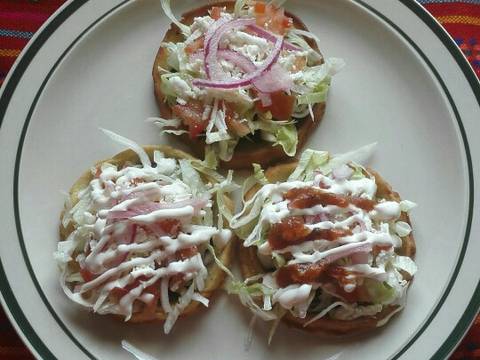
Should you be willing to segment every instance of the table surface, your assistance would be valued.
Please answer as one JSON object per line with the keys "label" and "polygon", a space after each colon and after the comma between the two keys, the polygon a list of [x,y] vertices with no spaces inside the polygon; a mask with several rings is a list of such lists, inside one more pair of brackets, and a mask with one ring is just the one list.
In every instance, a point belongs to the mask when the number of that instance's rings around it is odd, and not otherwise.
{"label": "table surface", "polygon": [[[37,30],[65,0],[0,0],[0,86],[1,86],[9,70],[25,45]],[[477,75],[480,76],[480,0],[466,0],[462,1],[442,0],[417,0],[447,29],[472,65]],[[0,360],[27,359],[34,359],[29,351],[18,337],[5,314],[0,307]],[[455,360],[480,359],[480,315],[468,333],[451,358]]]}

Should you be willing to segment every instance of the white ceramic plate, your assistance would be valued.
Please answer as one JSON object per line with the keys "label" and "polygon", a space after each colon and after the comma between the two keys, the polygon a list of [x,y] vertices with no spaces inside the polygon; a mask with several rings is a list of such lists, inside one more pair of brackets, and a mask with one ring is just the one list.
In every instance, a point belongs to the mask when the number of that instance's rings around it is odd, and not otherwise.
{"label": "white ceramic plate", "polygon": [[[345,58],[348,66],[334,81],[325,117],[309,144],[312,148],[343,152],[377,140],[380,144],[371,165],[379,170],[403,196],[420,204],[413,214],[419,271],[411,288],[407,308],[382,330],[365,337],[328,341],[281,326],[271,347],[266,346],[266,328],[260,325],[254,332],[254,340],[249,352],[243,348],[250,316],[234,297],[220,296],[207,312],[178,322],[171,336],[164,336],[160,325],[129,325],[104,317],[92,315],[69,302],[60,289],[52,253],[56,247],[58,219],[64,199],[61,191],[66,191],[77,177],[97,160],[109,156],[121,150],[98,131],[98,127],[108,128],[143,144],[167,141],[144,119],[157,113],[150,74],[153,59],[168,22],[156,0],[123,1],[119,0],[71,0],[64,5],[33,39],[18,61],[5,84],[0,100],[0,200],[1,255],[0,280],[3,304],[24,340],[38,357],[49,359],[127,359],[131,356],[120,348],[120,340],[125,339],[160,359],[327,359],[422,359],[446,357],[458,342],[477,312],[480,300],[478,255],[480,251],[480,223],[474,188],[478,188],[480,176],[480,89],[476,78],[452,40],[418,4],[410,0],[319,1],[313,0],[293,1],[286,6],[301,17],[312,31],[320,36],[323,54]],[[192,0],[183,2],[174,10],[178,13],[199,4]]]}

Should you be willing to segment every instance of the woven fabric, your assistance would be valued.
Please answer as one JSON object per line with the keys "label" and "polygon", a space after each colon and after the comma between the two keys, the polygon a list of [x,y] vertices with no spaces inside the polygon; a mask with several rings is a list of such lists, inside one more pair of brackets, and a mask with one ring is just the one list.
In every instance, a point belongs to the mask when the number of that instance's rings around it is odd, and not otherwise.
{"label": "woven fabric", "polygon": [[[54,11],[63,4],[65,0],[0,0],[0,85],[2,84],[9,70],[25,45],[37,30]],[[480,76],[480,0],[455,1],[451,0],[419,0],[437,19],[450,33],[471,63],[478,76]],[[19,339],[2,310],[0,308],[0,360],[6,360],[33,359],[29,352]],[[463,360],[480,359],[480,319],[478,317],[465,339],[452,356],[452,360]]]}

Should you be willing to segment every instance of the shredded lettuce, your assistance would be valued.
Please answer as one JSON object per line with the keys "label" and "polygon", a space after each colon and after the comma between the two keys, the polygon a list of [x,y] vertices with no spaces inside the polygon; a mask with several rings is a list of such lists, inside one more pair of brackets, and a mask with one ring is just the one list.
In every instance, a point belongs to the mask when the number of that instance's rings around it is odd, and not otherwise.
{"label": "shredded lettuce", "polygon": [[276,145],[281,145],[285,153],[289,156],[295,156],[298,142],[297,130],[295,125],[285,125],[278,128],[275,134],[276,140]]}
{"label": "shredded lettuce", "polygon": [[263,170],[259,164],[254,163],[253,166],[254,173],[253,175],[259,184],[264,185],[269,183],[268,179],[267,179]]}
{"label": "shredded lettuce", "polygon": [[174,15],[171,9],[170,2],[170,0],[160,0],[162,8],[165,14],[172,22],[173,23],[178,26],[178,27],[184,35],[186,37],[190,36],[191,32],[190,27],[186,25],[181,23]]}
{"label": "shredded lettuce", "polygon": [[407,236],[411,233],[412,229],[410,225],[406,222],[402,221],[397,221],[395,224],[395,230],[397,234],[401,237],[403,237]]}
{"label": "shredded lettuce", "polygon": [[416,273],[418,269],[416,264],[415,263],[410,257],[404,256],[397,256],[393,259],[392,263],[397,269],[405,271],[412,276]]}
{"label": "shredded lettuce", "polygon": [[395,289],[388,285],[388,283],[378,281],[373,279],[365,278],[364,281],[364,285],[373,303],[378,304],[388,304],[394,299],[396,294]]}
{"label": "shredded lettuce", "polygon": [[400,207],[402,212],[407,212],[407,213],[414,208],[417,207],[417,204],[411,201],[407,200],[402,200],[400,203]]}
{"label": "shredded lettuce", "polygon": [[123,349],[128,352],[138,360],[159,360],[142,351],[127,341],[126,340],[122,340],[121,344]]}
{"label": "shredded lettuce", "polygon": [[214,247],[212,245],[208,244],[207,247],[208,251],[210,252],[213,257],[215,262],[219,268],[223,270],[231,279],[235,279],[234,275],[232,273],[221,261],[216,255]]}
{"label": "shredded lettuce", "polygon": [[376,149],[377,144],[376,142],[364,146],[352,151],[342,154],[332,156],[332,159],[328,162],[327,166],[322,169],[323,171],[328,172],[335,168],[345,164],[354,163],[361,165],[365,164],[369,161]]}
{"label": "shredded lettuce", "polygon": [[350,164],[354,171],[351,177],[352,180],[357,180],[361,179],[365,177],[364,171],[362,167],[355,164],[356,163],[352,163]]}
{"label": "shredded lettuce", "polygon": [[363,305],[352,305],[344,304],[347,306],[343,306],[332,311],[330,314],[333,318],[341,320],[352,320],[364,316],[372,316],[378,313],[382,310],[383,306],[381,304]]}
{"label": "shredded lettuce", "polygon": [[218,226],[221,230],[223,227],[223,218],[230,222],[233,216],[231,211],[225,202],[225,195],[239,188],[239,185],[233,182],[232,177],[233,179],[233,171],[229,170],[226,178],[220,183],[215,185],[212,190],[216,192],[216,203],[220,216],[218,216]]}
{"label": "shredded lettuce", "polygon": [[239,140],[240,139],[236,138],[234,139],[230,139],[223,141],[218,142],[217,146],[218,150],[218,158],[224,161],[229,161],[232,159],[236,145],[237,145]]}
{"label": "shredded lettuce", "polygon": [[241,16],[242,15],[242,11],[243,7],[247,4],[247,0],[236,0],[234,7],[234,13],[237,18]]}
{"label": "shredded lettuce", "polygon": [[313,92],[308,93],[297,96],[297,104],[301,105],[304,104],[312,104],[324,102],[326,101],[328,92],[330,85],[330,78],[327,78],[319,83],[313,90]]}
{"label": "shredded lettuce", "polygon": [[303,152],[301,156],[298,164],[296,168],[293,173],[289,176],[288,181],[298,180],[303,181],[307,181],[313,179],[313,172],[321,166],[327,163],[329,159],[329,153],[325,151],[319,151],[308,149]]}
{"label": "shredded lettuce", "polygon": [[218,160],[215,153],[214,149],[210,146],[206,146],[205,149],[205,154],[203,162],[205,166],[212,169],[216,169],[218,165]]}
{"label": "shredded lettuce", "polygon": [[248,284],[248,279],[243,282],[237,281],[233,281],[227,284],[226,289],[229,294],[233,294],[238,295],[240,300],[243,305],[247,307],[257,316],[261,318],[266,321],[271,321],[277,319],[278,317],[274,312],[270,311],[266,311],[261,308],[255,301],[254,297],[262,297],[266,294],[273,294],[273,290],[267,287],[260,283]]}
{"label": "shredded lettuce", "polygon": [[138,156],[141,163],[143,167],[147,168],[151,167],[151,162],[147,154],[143,148],[133,141],[106,129],[100,128],[100,130],[114,141],[118,143],[126,146],[135,152]]}
{"label": "shredded lettuce", "polygon": [[190,161],[182,159],[179,162],[183,182],[188,185],[191,190],[193,195],[196,196],[201,195],[206,193],[206,187],[199,174],[198,171],[193,168]]}

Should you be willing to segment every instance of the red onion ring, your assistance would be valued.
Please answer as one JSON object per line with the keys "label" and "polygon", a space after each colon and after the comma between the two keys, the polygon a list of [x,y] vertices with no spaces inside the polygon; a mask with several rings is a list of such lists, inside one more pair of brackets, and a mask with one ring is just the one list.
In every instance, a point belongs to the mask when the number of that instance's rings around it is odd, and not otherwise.
{"label": "red onion ring", "polygon": [[230,30],[251,25],[255,23],[255,19],[237,19],[221,24],[220,26],[216,26],[215,30],[211,36],[206,41],[204,50],[205,52],[205,71],[208,79],[212,78],[217,79],[222,78],[223,73],[217,61],[217,54],[220,41],[223,35]]}
{"label": "red onion ring", "polygon": [[[225,89],[233,89],[243,87],[250,85],[252,81],[260,76],[267,71],[270,70],[273,65],[278,59],[282,47],[284,42],[283,38],[277,37],[273,50],[265,60],[262,65],[258,67],[255,71],[251,73],[242,79],[229,81],[214,80],[194,79],[193,81],[193,85],[201,87],[205,87]],[[212,61],[211,56],[208,56],[214,53],[217,57],[217,50],[210,52],[206,57],[205,61]],[[212,46],[216,43],[218,47],[218,42],[215,42],[213,38],[210,43]],[[217,66],[218,65],[215,58],[215,62]]]}
{"label": "red onion ring", "polygon": [[[220,27],[230,21],[225,18],[221,18],[216,21],[213,24],[208,30],[206,34],[205,33],[204,44],[204,55],[207,54],[207,49],[209,48],[211,40],[213,36],[217,31]],[[210,79],[210,72],[206,62],[204,62],[205,71],[208,79],[209,77]]]}

